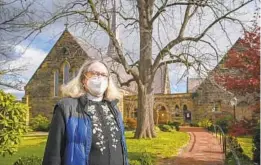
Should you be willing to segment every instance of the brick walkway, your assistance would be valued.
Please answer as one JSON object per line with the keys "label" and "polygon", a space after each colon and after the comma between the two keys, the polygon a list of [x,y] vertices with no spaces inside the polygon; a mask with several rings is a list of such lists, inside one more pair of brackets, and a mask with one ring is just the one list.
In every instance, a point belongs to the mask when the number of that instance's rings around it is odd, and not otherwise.
{"label": "brick walkway", "polygon": [[222,149],[217,139],[211,134],[202,128],[193,127],[195,128],[188,127],[184,127],[180,129],[180,131],[185,132],[189,132],[191,138],[189,144],[177,157],[161,160],[158,165],[223,165],[224,159],[224,154],[222,153]]}

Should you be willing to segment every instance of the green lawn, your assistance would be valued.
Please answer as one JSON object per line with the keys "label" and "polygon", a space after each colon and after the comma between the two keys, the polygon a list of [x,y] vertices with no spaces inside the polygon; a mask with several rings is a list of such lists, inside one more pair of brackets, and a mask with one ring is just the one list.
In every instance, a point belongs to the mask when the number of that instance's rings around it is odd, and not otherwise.
{"label": "green lawn", "polygon": [[40,136],[36,137],[24,137],[24,138],[20,147],[18,150],[18,152],[11,156],[8,155],[4,157],[0,157],[0,165],[13,165],[13,164],[19,157],[24,156],[29,156],[33,155],[40,156],[40,158],[43,154],[46,142],[46,136]]}
{"label": "green lawn", "polygon": [[243,137],[237,137],[238,141],[240,144],[242,148],[245,155],[246,155],[252,160],[253,155],[252,150],[253,145],[252,138],[251,136],[245,136]]}
{"label": "green lawn", "polygon": [[171,157],[177,155],[180,150],[182,147],[187,145],[189,141],[189,135],[186,133],[173,131],[175,132],[159,132],[157,138],[151,140],[149,139],[140,139],[142,140],[133,139],[133,133],[129,132],[126,133],[127,142],[129,157],[130,160],[135,160],[139,158],[142,154],[142,152],[146,152],[152,156],[153,157],[161,158],[164,157]]}
{"label": "green lawn", "polygon": [[[169,157],[176,155],[182,147],[188,144],[189,139],[189,135],[187,133],[179,132],[173,131],[175,132],[159,132],[157,138],[151,140],[147,139],[138,140],[131,137],[133,137],[133,133],[128,131],[126,134],[127,143],[129,156],[129,159],[134,160],[139,158],[139,157],[143,154],[141,153],[146,151],[149,155],[156,157]],[[19,157],[24,156],[29,156],[34,155],[39,156],[43,156],[46,140],[46,136],[42,136],[40,137],[25,137],[17,153],[12,156],[0,157],[0,165],[12,165]]]}

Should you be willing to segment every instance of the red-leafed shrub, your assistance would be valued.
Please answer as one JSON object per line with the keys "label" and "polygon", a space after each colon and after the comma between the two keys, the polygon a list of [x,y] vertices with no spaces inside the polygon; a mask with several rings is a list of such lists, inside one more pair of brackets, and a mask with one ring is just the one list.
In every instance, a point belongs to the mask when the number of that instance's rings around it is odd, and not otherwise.
{"label": "red-leafed shrub", "polygon": [[230,126],[229,131],[228,133],[233,136],[237,136],[246,135],[253,134],[253,130],[256,125],[257,124],[252,121],[254,120],[249,120],[244,118],[244,119],[241,120],[235,123]]}

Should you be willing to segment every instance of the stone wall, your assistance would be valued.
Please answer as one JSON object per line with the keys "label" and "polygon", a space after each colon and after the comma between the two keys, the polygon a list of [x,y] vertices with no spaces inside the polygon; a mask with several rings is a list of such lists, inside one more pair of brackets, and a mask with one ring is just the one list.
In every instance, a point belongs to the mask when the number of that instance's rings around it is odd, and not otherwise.
{"label": "stone wall", "polygon": [[55,104],[58,100],[62,98],[61,92],[59,91],[58,96],[54,96],[54,72],[57,71],[59,72],[59,88],[63,83],[63,67],[65,63],[68,63],[70,67],[70,78],[73,78],[73,72],[78,71],[83,62],[88,59],[86,54],[77,43],[68,31],[65,31],[42,63],[37,70],[28,83],[25,88],[25,98],[28,97],[28,104],[30,107],[30,116],[33,117],[38,114],[42,114],[50,118],[51,118],[53,112],[53,108]]}
{"label": "stone wall", "polygon": [[[192,121],[193,119],[193,114],[195,110],[192,98],[192,95],[187,93],[182,93],[184,94],[156,94],[154,98],[155,98],[154,103],[154,122],[156,123],[163,124],[165,123],[177,121],[182,122],[184,121],[184,116],[183,111],[184,113],[184,108],[192,113]],[[129,118],[136,118],[137,113],[138,109],[137,95],[134,95],[130,96],[124,96],[124,119]]]}
{"label": "stone wall", "polygon": [[[192,94],[193,96],[193,100],[195,108],[194,117],[195,120],[197,121],[205,117],[215,120],[221,116],[228,115],[234,116],[234,108],[231,104],[230,101],[235,95],[227,91],[226,90],[209,79],[205,79],[203,82],[196,91],[196,92]],[[235,111],[236,119],[240,120],[244,117],[249,118],[251,118],[252,112],[250,109],[250,106],[247,106],[242,104],[238,104],[235,108]]]}

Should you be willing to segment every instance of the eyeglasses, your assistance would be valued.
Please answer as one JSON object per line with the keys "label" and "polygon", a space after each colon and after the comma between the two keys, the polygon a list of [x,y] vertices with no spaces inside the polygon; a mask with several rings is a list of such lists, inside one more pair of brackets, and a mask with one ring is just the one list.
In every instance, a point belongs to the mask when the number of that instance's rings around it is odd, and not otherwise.
{"label": "eyeglasses", "polygon": [[86,78],[99,77],[108,78],[108,74],[100,72],[94,71],[89,71],[87,72],[86,72],[85,76]]}

